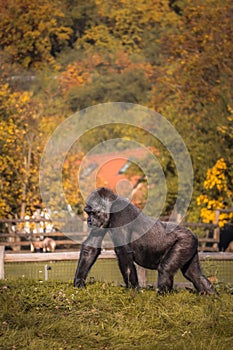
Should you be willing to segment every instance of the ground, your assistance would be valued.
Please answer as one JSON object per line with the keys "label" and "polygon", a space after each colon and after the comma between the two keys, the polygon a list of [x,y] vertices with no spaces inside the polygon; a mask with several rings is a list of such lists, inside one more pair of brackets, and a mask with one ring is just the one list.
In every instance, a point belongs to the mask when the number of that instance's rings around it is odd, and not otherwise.
{"label": "ground", "polygon": [[86,289],[74,289],[71,283],[51,282],[44,282],[21,279],[15,281],[0,281],[0,303],[1,307],[0,322],[0,349],[5,350],[16,350],[20,349],[41,350],[86,349],[113,350],[135,349],[154,350],[179,349],[228,350],[232,349],[233,337],[232,329],[233,321],[233,287],[229,285],[219,289],[219,296],[201,296],[187,290],[177,291],[165,296],[158,296],[155,290],[150,289],[137,291],[104,283],[98,283],[88,284]]}

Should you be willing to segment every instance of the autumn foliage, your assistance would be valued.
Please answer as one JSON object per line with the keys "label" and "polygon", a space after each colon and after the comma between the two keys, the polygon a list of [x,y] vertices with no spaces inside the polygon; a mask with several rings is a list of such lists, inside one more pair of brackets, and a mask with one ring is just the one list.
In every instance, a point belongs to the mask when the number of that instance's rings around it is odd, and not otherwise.
{"label": "autumn foliage", "polygon": [[[22,216],[33,211],[36,205],[42,205],[39,190],[38,174],[43,147],[57,126],[74,112],[99,103],[119,101],[141,104],[159,112],[171,122],[183,138],[191,155],[195,175],[193,197],[187,219],[212,222],[214,209],[232,207],[232,129],[233,96],[232,92],[233,70],[233,30],[232,24],[233,10],[231,1],[170,0],[89,0],[62,1],[36,0],[0,0],[0,164],[1,178],[0,217]],[[177,197],[176,174],[171,157],[157,140],[152,140],[148,134],[141,134],[132,129],[116,125],[89,134],[81,140],[74,153],[68,154],[64,166],[64,192],[74,210],[81,210],[82,201],[77,184],[71,184],[76,177],[77,165],[85,153],[99,142],[113,137],[139,141],[150,147],[157,149],[164,172],[167,177],[169,191],[164,211],[170,211]],[[222,215],[221,222],[229,220],[230,216]],[[148,171],[152,171],[148,162]]]}
{"label": "autumn foliage", "polygon": [[[200,195],[197,199],[198,205],[202,206],[201,213],[202,221],[208,223],[215,223],[215,210],[231,208],[233,204],[233,183],[232,179],[229,175],[229,169],[224,159],[220,158],[213,167],[207,170],[206,178],[203,185],[205,193]],[[220,227],[222,226],[227,222],[233,218],[233,213],[220,213],[219,220]]]}

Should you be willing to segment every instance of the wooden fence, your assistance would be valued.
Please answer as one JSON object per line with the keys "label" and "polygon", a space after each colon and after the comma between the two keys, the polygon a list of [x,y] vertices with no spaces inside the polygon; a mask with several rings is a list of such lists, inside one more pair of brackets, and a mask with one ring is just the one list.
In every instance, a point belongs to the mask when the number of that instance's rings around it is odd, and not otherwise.
{"label": "wooden fence", "polygon": [[[79,223],[79,227],[74,227],[73,231],[67,232],[61,232],[63,231],[56,228],[60,226],[64,226],[67,222],[63,220],[57,220],[54,226],[56,227],[52,230],[47,232],[46,227],[42,228],[48,223],[52,224],[50,220],[42,218],[37,219],[8,219],[0,220],[0,224],[2,224],[5,228],[4,232],[0,233],[0,246],[3,246],[17,252],[21,252],[22,246],[26,250],[30,250],[31,242],[41,240],[46,237],[51,237],[56,241],[56,245],[57,249],[68,249],[74,246],[79,247],[87,235],[87,231],[86,227],[84,223],[80,225],[80,221],[76,220],[77,221],[71,220],[68,226],[72,226],[72,222]],[[29,226],[34,226],[33,229]],[[27,225],[29,227],[23,227]]]}
{"label": "wooden fence", "polygon": [[[48,274],[47,267],[49,266],[53,272],[54,268],[58,272],[57,277],[62,279],[62,270],[67,266],[66,264],[70,262],[75,267],[80,256],[80,251],[66,252],[58,252],[46,254],[34,253],[22,253],[4,252],[4,248],[3,245],[0,249],[0,279],[9,278],[17,278],[17,273],[14,268],[9,270],[9,265],[17,266],[13,263],[22,263],[20,266],[20,271],[24,274],[25,265],[32,264],[32,269],[35,269],[34,263],[40,263],[36,265],[40,267],[42,273],[39,277],[43,280],[48,280]],[[233,253],[223,253],[225,252],[215,253],[211,252],[207,253],[200,252],[199,255],[200,260],[205,267],[209,270],[208,276],[211,280],[213,282],[233,283],[232,273],[233,265]],[[101,269],[101,273],[107,278],[106,274],[109,264],[111,265],[116,258],[115,252],[112,249],[107,251],[103,251],[99,257],[100,261],[99,263],[104,262],[104,268]],[[139,282],[141,287],[146,287],[151,279],[150,275],[151,271],[138,266],[137,267]],[[193,287],[190,283],[186,281],[176,283],[177,286],[184,287]],[[71,279],[75,271],[72,267],[72,271],[66,272],[65,276],[71,273]],[[116,271],[111,271],[111,279],[114,279],[114,274]],[[8,273],[4,276],[4,265]],[[34,273],[28,278],[36,278]],[[107,259],[109,263],[105,262]],[[44,278],[43,275],[43,269],[44,271]],[[49,276],[50,279],[53,276]],[[108,282],[114,281],[112,280]]]}
{"label": "wooden fence", "polygon": [[[40,238],[50,237],[56,240],[56,246],[59,248],[71,248],[69,247],[76,245],[78,248],[87,235],[87,233],[82,232],[77,234],[70,232],[69,232],[65,234],[61,232],[49,232],[51,233],[35,234],[33,238]],[[20,251],[22,246],[23,247],[27,247],[30,251],[30,246],[32,241],[30,236],[20,233],[10,234],[4,233],[0,233],[0,246],[3,246],[11,248],[16,251]],[[68,237],[72,237],[72,239],[70,238]]]}
{"label": "wooden fence", "polygon": [[[26,232],[22,229],[17,228],[21,225],[28,223],[33,224],[37,227],[42,222],[52,222],[46,219],[41,218],[39,219],[10,219],[0,220],[0,223],[8,226],[8,232],[0,233],[0,245],[11,249],[16,252],[20,252],[22,248],[29,251],[32,240],[39,240],[49,236],[56,241],[56,249],[66,249],[79,248],[82,243],[88,234],[85,224],[83,222],[83,230],[79,232],[75,231],[69,232],[54,231],[50,232],[40,232],[38,227],[38,232]],[[219,250],[218,246],[220,238],[220,230],[218,224],[192,223],[182,223],[182,225],[188,227],[195,232],[196,228],[197,229],[202,231],[202,235],[199,239],[199,251],[216,252]],[[103,247],[107,249],[112,247],[111,241],[104,240]],[[210,232],[213,232],[213,237],[209,238]],[[12,231],[12,225],[16,228]]]}

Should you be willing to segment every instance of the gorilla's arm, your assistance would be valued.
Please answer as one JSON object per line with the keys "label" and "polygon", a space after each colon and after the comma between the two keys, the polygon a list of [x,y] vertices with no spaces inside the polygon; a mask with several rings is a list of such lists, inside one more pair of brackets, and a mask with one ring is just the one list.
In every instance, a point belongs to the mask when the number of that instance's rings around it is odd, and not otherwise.
{"label": "gorilla's arm", "polygon": [[101,252],[101,246],[105,233],[103,230],[92,230],[87,238],[83,243],[81,247],[80,256],[74,280],[74,286],[77,287],[85,287],[85,281],[88,274],[91,268],[100,254]]}
{"label": "gorilla's arm", "polygon": [[138,278],[136,268],[134,262],[133,252],[128,249],[128,246],[121,246],[115,248],[115,252],[117,256],[119,267],[125,283],[126,287],[131,287],[135,288],[139,287],[139,286]]}

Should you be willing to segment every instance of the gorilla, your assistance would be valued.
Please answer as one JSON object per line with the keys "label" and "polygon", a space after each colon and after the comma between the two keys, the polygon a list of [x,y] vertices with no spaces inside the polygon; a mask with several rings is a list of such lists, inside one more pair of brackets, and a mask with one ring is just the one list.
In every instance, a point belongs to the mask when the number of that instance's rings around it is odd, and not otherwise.
{"label": "gorilla", "polygon": [[129,200],[116,195],[110,189],[102,187],[92,192],[88,198],[84,210],[88,214],[87,222],[88,226],[92,229],[89,235],[82,245],[78,264],[74,280],[74,287],[85,287],[85,281],[89,271],[92,266],[101,252],[101,246],[104,236],[108,232],[114,245],[114,249],[117,257],[120,270],[126,286],[135,288],[139,287],[138,278],[135,263],[145,268],[154,270],[158,270],[158,290],[161,294],[172,291],[174,277],[175,273],[180,269],[186,279],[192,282],[198,292],[204,294],[211,294],[215,292],[214,288],[209,281],[202,273],[198,255],[198,241],[196,236],[187,228],[168,222],[163,222],[148,216],[132,204]]}

